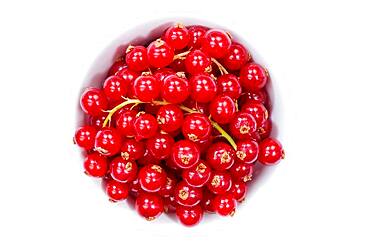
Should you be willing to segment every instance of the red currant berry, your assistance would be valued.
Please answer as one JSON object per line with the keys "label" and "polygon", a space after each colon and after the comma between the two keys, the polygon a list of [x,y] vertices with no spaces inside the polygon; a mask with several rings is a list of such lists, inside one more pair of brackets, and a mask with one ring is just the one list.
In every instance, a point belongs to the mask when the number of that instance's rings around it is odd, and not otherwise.
{"label": "red currant berry", "polygon": [[239,181],[246,182],[251,180],[252,179],[253,171],[253,166],[254,165],[245,163],[238,162],[232,166],[229,170],[230,173],[234,181]]}
{"label": "red currant berry", "polygon": [[179,206],[176,207],[176,213],[177,217],[182,224],[186,226],[193,226],[199,223],[201,220],[203,216],[203,210],[201,206],[197,205],[193,207],[187,207],[179,205]]}
{"label": "red currant berry", "polygon": [[220,171],[228,169],[234,164],[235,160],[235,152],[232,147],[228,144],[222,142],[218,142],[213,144],[209,147],[209,148],[207,152],[206,159],[208,164],[214,169]]}
{"label": "red currant berry", "polygon": [[223,194],[229,191],[232,185],[232,180],[230,174],[226,172],[218,171],[214,171],[216,172],[213,172],[208,183],[207,184],[208,189],[215,194]]}
{"label": "red currant berry", "polygon": [[166,178],[166,182],[164,186],[163,185],[158,193],[158,194],[164,197],[168,197],[172,196],[175,189],[176,184],[177,182],[175,177],[172,173],[168,173]]}
{"label": "red currant berry", "polygon": [[174,198],[174,196],[170,196],[168,197],[164,197],[164,211],[167,213],[175,213],[178,206]]}
{"label": "red currant berry", "polygon": [[146,146],[148,150],[154,158],[161,160],[168,158],[170,156],[172,147],[174,144],[174,140],[170,135],[166,134],[157,134],[157,135],[147,140],[146,145]]}
{"label": "red currant berry", "polygon": [[246,183],[242,182],[234,182],[231,189],[231,193],[233,194],[234,199],[240,202],[244,201],[248,188]]}
{"label": "red currant berry", "polygon": [[114,63],[110,68],[108,72],[108,76],[116,75],[122,70],[126,68],[127,68],[127,66],[124,61],[120,59],[115,62]]}
{"label": "red currant berry", "polygon": [[128,110],[130,111],[126,111],[119,114],[119,116],[116,121],[116,127],[119,132],[122,136],[131,137],[133,137],[135,134],[134,123],[138,112],[134,110]]}
{"label": "red currant berry", "polygon": [[190,83],[191,91],[191,98],[198,102],[205,103],[210,102],[216,96],[217,92],[217,86],[215,80],[208,74],[204,73],[202,74],[198,74],[191,77],[189,83]]}
{"label": "red currant berry", "polygon": [[271,119],[267,119],[260,127],[258,130],[259,136],[260,134],[261,139],[265,139],[270,136],[272,129],[272,123]]}
{"label": "red currant berry", "polygon": [[95,150],[99,152],[101,154],[107,156],[112,156],[118,153],[120,149],[121,145],[121,137],[119,133],[116,129],[108,127],[106,127],[98,131],[98,132],[95,139],[95,145],[94,143]]}
{"label": "red currant berry", "polygon": [[179,58],[176,59],[168,66],[172,69],[176,71],[185,72],[186,70],[185,63],[185,59]]}
{"label": "red currant berry", "polygon": [[192,26],[188,28],[189,32],[190,39],[188,45],[189,48],[200,48],[201,46],[201,42],[204,36],[208,29],[207,27],[199,26]]}
{"label": "red currant berry", "polygon": [[77,129],[76,133],[75,131],[74,141],[78,146],[85,149],[86,150],[90,150],[94,147],[95,137],[97,133],[97,131],[95,127],[86,125]]}
{"label": "red currant berry", "polygon": [[217,78],[218,92],[220,94],[226,95],[230,97],[235,100],[239,98],[241,94],[242,91],[241,86],[238,79],[235,75],[231,74],[226,74],[221,76]]}
{"label": "red currant berry", "polygon": [[215,194],[211,193],[209,190],[205,189],[203,193],[203,197],[201,202],[200,204],[204,210],[205,212],[210,213],[215,213],[215,210],[213,206],[213,201],[215,197]]}
{"label": "red currant berry", "polygon": [[143,46],[137,46],[135,47],[129,46],[126,52],[126,62],[129,68],[134,71],[141,72],[147,70],[149,67],[148,59],[147,54],[147,49]]}
{"label": "red currant berry", "polygon": [[199,113],[193,113],[188,115],[187,115],[184,120],[182,127],[182,131],[183,135],[185,138],[195,142],[202,141],[203,141],[209,138],[212,132],[212,126],[210,121],[208,117],[203,114]]}
{"label": "red currant berry", "polygon": [[165,186],[167,177],[166,173],[163,169],[163,168],[157,165],[149,164],[151,165],[147,165],[140,169],[139,173],[138,175],[140,184],[143,190],[147,191],[148,192],[155,192],[160,191],[161,187]]}
{"label": "red currant berry", "polygon": [[161,68],[154,72],[153,76],[157,78],[156,79],[162,83],[163,83],[164,80],[167,76],[175,74],[175,71],[173,69],[167,68]]}
{"label": "red currant berry", "polygon": [[259,103],[247,103],[242,106],[242,111],[245,112],[249,113],[253,116],[256,121],[257,125],[257,129],[261,128],[264,123],[268,118],[269,115],[267,110],[263,104]]}
{"label": "red currant berry", "polygon": [[211,61],[210,57],[201,51],[199,50],[195,50],[193,51],[192,51],[186,56],[185,61],[185,67],[187,72],[191,74],[196,74],[206,72],[206,71],[211,69]]}
{"label": "red currant berry", "polygon": [[130,193],[134,196],[136,197],[138,193],[141,189],[141,188],[138,177],[137,178],[130,183],[129,182],[130,188]]}
{"label": "red currant berry", "polygon": [[145,147],[144,143],[137,141],[134,139],[127,139],[123,141],[121,147],[121,157],[126,160],[137,160],[144,156],[145,151]]}
{"label": "red currant berry", "polygon": [[208,167],[204,161],[199,161],[198,164],[191,168],[183,170],[182,175],[183,179],[190,185],[194,187],[201,187],[207,183],[210,178],[211,174],[211,169],[209,166]]}
{"label": "red currant berry", "polygon": [[80,100],[80,104],[83,111],[87,114],[93,116],[98,116],[102,115],[107,108],[108,106],[108,101],[105,95],[102,90],[95,88],[87,88],[82,94]]}
{"label": "red currant berry", "polygon": [[187,46],[190,39],[189,33],[188,29],[181,24],[176,24],[176,25],[169,28],[167,30],[164,35],[165,40],[170,46],[176,50],[180,50],[186,47]]}
{"label": "red currant berry", "polygon": [[159,96],[161,88],[160,83],[154,76],[148,75],[142,75],[137,78],[134,83],[133,86],[134,93],[139,100],[145,102],[150,102],[154,100]]}
{"label": "red currant berry", "polygon": [[95,177],[104,177],[108,170],[108,164],[106,158],[97,153],[92,153],[87,155],[84,161],[84,165],[85,173],[90,176]]}
{"label": "red currant berry", "polygon": [[104,92],[106,96],[110,99],[114,101],[121,100],[126,94],[127,93],[129,84],[126,84],[125,80],[118,76],[109,76],[105,81],[103,85]]}
{"label": "red currant berry", "polygon": [[186,169],[196,165],[199,160],[200,156],[200,152],[198,146],[194,143],[188,140],[180,140],[173,145],[171,157],[174,162],[178,167]]}
{"label": "red currant berry", "polygon": [[235,113],[236,109],[234,101],[229,96],[221,95],[219,96],[218,96],[210,103],[209,110],[213,120],[220,124],[225,124],[229,123],[232,119]]}
{"label": "red currant berry", "polygon": [[231,39],[228,34],[221,30],[213,29],[211,29],[206,32],[202,40],[202,47],[206,53],[215,58],[221,58],[227,55],[230,49],[231,45]]}
{"label": "red currant berry", "polygon": [[184,106],[185,106],[195,111],[197,111],[204,114],[209,115],[209,111],[208,106],[210,106],[206,103],[200,103],[190,98],[188,98],[188,100],[184,102]]}
{"label": "red currant berry", "polygon": [[90,125],[91,125],[97,129],[101,129],[106,118],[107,114],[103,114],[105,115],[101,115],[96,117],[90,117]]}
{"label": "red currant berry", "polygon": [[258,161],[264,165],[274,165],[278,163],[281,159],[284,159],[285,155],[283,148],[280,142],[273,138],[266,138],[266,139],[262,141],[259,145],[260,149],[259,152]]}
{"label": "red currant berry", "polygon": [[155,136],[156,132],[157,132],[158,126],[157,122],[154,116],[145,113],[143,114],[138,113],[140,114],[136,119],[134,123],[134,127],[136,135],[135,134],[135,139],[139,141],[139,140],[151,138],[151,137]]}
{"label": "red currant berry", "polygon": [[127,68],[124,68],[117,73],[117,76],[121,77],[124,81],[124,84],[127,85],[127,91],[126,95],[131,98],[134,97],[133,86],[133,84],[136,79],[139,75],[138,73]]}
{"label": "red currant berry", "polygon": [[110,166],[110,174],[113,179],[117,181],[127,183],[132,181],[136,179],[138,168],[137,169],[137,164],[133,161],[128,161],[121,157],[116,157],[111,161]]}
{"label": "red currant berry", "polygon": [[158,111],[157,116],[157,121],[161,130],[165,131],[166,132],[173,132],[177,130],[182,126],[183,122],[183,115],[182,111],[177,105],[169,104],[170,105],[165,105],[161,107]]}
{"label": "red currant berry", "polygon": [[184,181],[180,181],[177,185],[174,192],[175,199],[178,204],[185,206],[194,206],[198,204],[201,201],[202,197],[202,189],[200,188],[193,187],[189,185]]}
{"label": "red currant berry", "polygon": [[256,121],[252,115],[246,112],[240,111],[241,112],[237,112],[231,121],[229,125],[229,129],[233,137],[234,137],[239,140],[241,140],[249,138],[251,133],[255,133],[257,129],[257,125]]}
{"label": "red currant berry", "polygon": [[222,62],[225,67],[230,70],[239,70],[246,62],[250,60],[251,56],[249,52],[241,44],[233,43],[231,45],[229,50],[225,57],[223,58]]}
{"label": "red currant berry", "polygon": [[137,160],[137,163],[143,166],[147,165],[148,164],[157,164],[159,165],[161,163],[160,160],[157,159],[152,156],[150,152],[146,149],[144,154],[141,158]]}
{"label": "red currant berry", "polygon": [[251,139],[247,139],[237,143],[237,147],[236,156],[238,161],[250,164],[254,163],[257,159],[259,151],[259,147],[257,142]]}
{"label": "red currant berry", "polygon": [[158,68],[162,68],[167,66],[172,63],[174,55],[174,52],[171,46],[167,45],[169,44],[164,41],[159,39],[154,41],[148,46],[147,52],[149,64],[153,67]]}
{"label": "red currant berry", "polygon": [[129,187],[128,184],[119,182],[115,180],[108,180],[106,183],[105,189],[110,201],[115,202],[121,201],[126,199],[128,196],[129,191]]}
{"label": "red currant berry", "polygon": [[240,105],[244,105],[246,103],[259,103],[263,104],[267,103],[267,95],[266,91],[262,89],[263,90],[261,90],[254,92],[248,91],[243,94],[240,98],[239,103],[240,101]]}
{"label": "red currant berry", "polygon": [[177,104],[181,103],[187,99],[190,93],[189,90],[189,83],[185,76],[181,77],[177,75],[173,74],[175,75],[170,75],[166,77],[163,81],[161,94],[163,99],[168,102],[175,104]]}
{"label": "red currant berry", "polygon": [[234,198],[232,193],[226,193],[228,194],[217,195],[214,200],[213,202],[215,209],[216,213],[217,213],[222,216],[233,216],[235,212],[236,205],[236,201]]}
{"label": "red currant berry", "polygon": [[140,193],[136,199],[135,206],[136,209],[139,214],[148,220],[154,220],[154,219],[162,214],[164,210],[164,205],[163,201],[161,197],[155,194],[143,192],[144,193]]}
{"label": "red currant berry", "polygon": [[254,63],[248,63],[241,68],[240,73],[240,81],[243,87],[248,90],[253,91],[257,91],[261,89],[266,85],[268,77],[268,75],[266,71],[263,67],[258,64]]}

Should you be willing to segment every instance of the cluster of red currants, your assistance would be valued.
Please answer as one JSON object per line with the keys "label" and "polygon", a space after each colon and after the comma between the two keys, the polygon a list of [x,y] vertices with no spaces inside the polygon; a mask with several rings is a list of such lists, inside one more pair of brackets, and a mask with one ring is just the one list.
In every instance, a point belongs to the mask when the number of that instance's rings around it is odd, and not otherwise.
{"label": "cluster of red currants", "polygon": [[130,195],[135,198],[135,205],[139,214],[150,221],[165,212],[175,212],[180,222],[188,226],[197,224],[201,219],[204,212],[217,213],[223,216],[234,215],[236,203],[244,200],[248,187],[248,181],[252,180],[253,168],[257,165],[272,165],[284,158],[284,152],[280,143],[275,139],[270,137],[272,123],[268,113],[268,96],[264,88],[269,78],[266,69],[253,61],[249,52],[243,45],[233,42],[230,34],[221,30],[198,26],[186,27],[180,24],[176,24],[165,31],[161,38],[153,41],[147,46],[129,46],[125,54],[113,64],[101,88],[87,88],[81,96],[80,104],[87,117],[86,123],[75,132],[74,142],[85,150],[84,170],[87,175],[103,179],[103,185],[110,200],[116,202],[124,200]]}

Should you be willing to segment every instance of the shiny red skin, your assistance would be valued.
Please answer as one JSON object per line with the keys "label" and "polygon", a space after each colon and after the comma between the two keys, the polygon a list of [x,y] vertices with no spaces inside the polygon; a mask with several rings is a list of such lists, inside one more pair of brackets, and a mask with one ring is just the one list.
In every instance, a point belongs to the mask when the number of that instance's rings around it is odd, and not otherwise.
{"label": "shiny red skin", "polygon": [[227,172],[223,171],[214,171],[211,176],[207,184],[207,188],[212,192],[215,194],[223,194],[227,192],[231,189],[232,183],[231,175]]}
{"label": "shiny red skin", "polygon": [[142,75],[135,79],[133,86],[133,90],[136,97],[141,101],[146,102],[150,102],[156,99],[160,94],[161,88],[161,84],[154,76],[150,75]]}
{"label": "shiny red skin", "polygon": [[104,120],[106,119],[107,114],[103,115],[102,115],[95,117],[90,116],[89,121],[90,125],[94,127],[98,130],[102,128]]}
{"label": "shiny red skin", "polygon": [[175,201],[179,204],[184,206],[188,206],[191,207],[197,205],[202,199],[202,189],[200,188],[193,187],[189,185],[184,181],[180,181],[177,185],[174,192]]}
{"label": "shiny red skin", "polygon": [[110,76],[104,81],[103,85],[103,89],[106,96],[113,101],[122,100],[122,97],[126,96],[126,92],[127,94],[129,84],[127,84],[125,80],[118,76]]}
{"label": "shiny red skin", "polygon": [[190,39],[189,32],[187,28],[181,25],[174,25],[176,26],[169,27],[166,31],[164,35],[164,39],[168,44],[169,45],[176,50],[180,50],[184,48],[188,45]]}
{"label": "shiny red skin", "polygon": [[161,95],[164,100],[170,103],[177,104],[179,104],[185,101],[188,97],[190,93],[188,80],[186,78],[182,78],[174,74],[168,76],[164,79],[162,84]]}
{"label": "shiny red skin", "polygon": [[164,211],[167,213],[175,213],[176,211],[176,209],[178,205],[175,200],[173,195],[168,197],[164,197],[163,199],[164,203]]}
{"label": "shiny red skin", "polygon": [[137,164],[133,161],[129,161],[121,157],[116,157],[111,161],[110,166],[110,174],[113,179],[117,181],[126,183],[131,182],[136,179],[138,170]]}
{"label": "shiny red skin", "polygon": [[177,181],[175,177],[172,173],[167,173],[166,182],[164,186],[162,186],[158,193],[160,195],[163,197],[169,197],[173,195]]}
{"label": "shiny red skin", "polygon": [[118,153],[120,149],[121,145],[121,137],[119,133],[116,129],[109,127],[104,127],[103,129],[99,130],[95,138],[94,148],[97,151],[101,154],[105,156],[112,156]]}
{"label": "shiny red skin", "polygon": [[236,110],[235,103],[230,96],[220,95],[213,99],[210,104],[209,109],[211,116],[213,120],[220,124],[225,124],[229,123],[232,119],[234,115]]}
{"label": "shiny red skin", "polygon": [[136,46],[126,54],[126,63],[128,66],[128,68],[132,70],[137,72],[141,72],[146,70],[149,68],[149,64],[147,54],[147,49],[143,46]]}
{"label": "shiny red skin", "polygon": [[225,57],[221,61],[225,68],[232,71],[239,70],[244,64],[250,60],[251,56],[249,52],[245,47],[240,44],[236,43],[232,43],[228,52]]}
{"label": "shiny red skin", "polygon": [[184,169],[182,173],[182,177],[186,183],[194,187],[201,187],[207,183],[210,178],[212,170],[211,169],[205,162],[205,161],[200,160],[195,166],[188,169]]}
{"label": "shiny red skin", "polygon": [[105,189],[106,193],[110,200],[114,202],[122,201],[123,200],[127,199],[129,192],[129,186],[128,184],[119,182],[115,180],[109,180],[106,182]]}
{"label": "shiny red skin", "polygon": [[263,88],[262,90],[256,91],[255,92],[249,91],[244,92],[244,94],[239,98],[240,106],[244,105],[246,103],[257,103],[266,104],[268,99],[266,91]]}
{"label": "shiny red skin", "polygon": [[129,137],[133,137],[135,134],[134,124],[136,117],[136,115],[139,113],[135,110],[130,110],[120,113],[116,121],[116,127],[118,131],[122,136]]}
{"label": "shiny red skin", "polygon": [[194,26],[188,27],[190,40],[189,39],[188,47],[191,48],[200,48],[202,39],[209,28],[202,26],[201,26],[197,25],[199,26]]}
{"label": "shiny red skin", "polygon": [[265,138],[259,145],[260,148],[259,153],[258,160],[261,164],[266,165],[274,165],[278,163],[281,159],[284,159],[285,155],[285,153],[282,146],[280,142],[274,138]]}
{"label": "shiny red skin", "polygon": [[158,125],[156,120],[155,117],[150,114],[145,113],[136,117],[134,124],[135,133],[135,139],[139,141],[143,139],[147,139],[152,137],[156,134],[158,129]]}
{"label": "shiny red skin", "polygon": [[179,220],[183,225],[188,226],[188,227],[197,225],[202,219],[203,215],[203,210],[201,206],[197,205],[193,207],[187,207],[179,205],[179,206],[176,207],[176,215]]}
{"label": "shiny red skin", "polygon": [[200,152],[198,147],[195,143],[188,140],[180,140],[173,145],[172,150],[171,157],[175,164],[180,168],[187,169],[192,167],[196,165],[198,162],[200,158]]}
{"label": "shiny red skin", "polygon": [[213,201],[216,195],[208,190],[204,190],[203,195],[202,201],[201,201],[200,205],[201,205],[205,212],[210,213],[215,213],[215,210],[213,206]]}
{"label": "shiny red skin", "polygon": [[108,72],[108,75],[107,76],[117,75],[120,71],[126,68],[127,68],[127,66],[125,62],[125,61],[120,59],[113,63],[113,64],[110,68]]}
{"label": "shiny red skin", "polygon": [[196,101],[202,103],[206,103],[212,101],[215,97],[217,93],[217,86],[216,82],[209,74],[203,73],[202,74],[198,74],[191,77],[189,81],[191,93],[191,98]]}
{"label": "shiny red skin", "polygon": [[226,32],[216,29],[210,29],[205,33],[203,38],[202,41],[202,47],[204,51],[212,57],[218,59],[216,58],[221,58],[226,56],[228,53],[230,49],[231,45],[231,39]]}
{"label": "shiny red skin", "polygon": [[97,129],[95,127],[86,125],[81,127],[76,130],[74,138],[74,142],[80,147],[86,150],[91,150],[94,146],[95,138],[97,133]]}
{"label": "shiny red skin", "polygon": [[231,189],[231,193],[232,193],[235,200],[239,202],[245,201],[243,200],[245,199],[248,189],[247,183],[238,181],[239,182],[233,182],[232,188]]}
{"label": "shiny red skin", "polygon": [[269,116],[268,112],[266,108],[263,104],[259,103],[247,103],[242,106],[242,111],[250,113],[255,119],[257,124],[257,129],[261,128],[266,120],[267,120]]}
{"label": "shiny red skin", "polygon": [[240,81],[243,88],[250,91],[257,91],[263,88],[266,84],[268,79],[268,75],[266,71],[261,65],[254,63],[248,63],[241,68],[240,73]]}
{"label": "shiny red skin", "polygon": [[141,188],[138,178],[137,178],[134,180],[130,183],[129,182],[130,190],[130,194],[134,196],[135,198],[137,195],[137,194],[141,189]]}
{"label": "shiny red skin", "polygon": [[147,53],[149,64],[153,67],[158,68],[162,68],[167,66],[172,63],[174,55],[174,51],[172,47],[164,41],[162,40],[155,40],[149,45],[147,49]]}
{"label": "shiny red skin", "polygon": [[230,97],[235,100],[239,98],[242,92],[242,89],[238,79],[235,75],[231,74],[224,74],[217,78],[218,92],[218,94],[221,94],[226,95]]}
{"label": "shiny red skin", "polygon": [[170,104],[169,105],[165,105],[161,107],[158,111],[157,116],[157,121],[160,128],[162,130],[166,132],[173,132],[177,130],[182,126],[183,122],[183,114],[182,110],[176,105]]}
{"label": "shiny red skin", "polygon": [[134,97],[133,86],[133,84],[136,79],[139,75],[139,73],[129,69],[130,68],[124,68],[118,72],[117,73],[116,75],[122,78],[127,86],[127,94],[126,92],[127,97],[132,98]]}
{"label": "shiny red skin", "polygon": [[87,114],[94,117],[104,114],[104,111],[107,110],[108,106],[108,101],[103,91],[99,89],[89,87],[91,88],[86,88],[82,94],[80,100],[80,105],[83,111]]}
{"label": "shiny red skin", "polygon": [[272,127],[272,123],[271,119],[267,119],[260,127],[258,130],[259,136],[260,134],[261,139],[265,139],[271,135]]}
{"label": "shiny red skin", "polygon": [[227,194],[217,195],[215,198],[213,202],[216,213],[222,216],[231,216],[235,213],[236,205],[236,201],[232,193],[225,193]]}
{"label": "shiny red skin", "polygon": [[161,68],[154,72],[153,76],[157,78],[156,79],[162,83],[163,81],[167,76],[175,74],[175,71],[173,69],[169,68]]}
{"label": "shiny red skin", "polygon": [[193,50],[186,56],[185,61],[185,67],[187,72],[193,75],[195,74],[207,72],[205,71],[210,68],[211,64],[211,59],[208,55],[203,52],[199,50]]}
{"label": "shiny red skin", "polygon": [[159,160],[152,156],[150,152],[146,149],[143,156],[139,159],[138,158],[137,163],[143,166],[147,165],[148,164],[158,164],[158,166],[161,162],[161,160]]}
{"label": "shiny red skin", "polygon": [[252,179],[253,171],[253,164],[249,164],[240,162],[236,162],[229,170],[229,171],[232,177],[233,181],[237,181],[246,182],[251,180]]}
{"label": "shiny red skin", "polygon": [[247,139],[242,141],[237,142],[236,159],[237,161],[246,163],[251,164],[255,162],[257,160],[259,152],[259,146],[257,142],[251,139]]}
{"label": "shiny red skin", "polygon": [[188,98],[184,103],[183,105],[195,111],[197,111],[204,114],[209,115],[209,104],[205,103],[201,103],[196,101],[191,98]]}
{"label": "shiny red skin", "polygon": [[125,159],[126,160],[137,160],[143,157],[145,150],[145,146],[143,142],[136,141],[135,139],[127,139],[123,141],[121,147],[121,157]]}
{"label": "shiny red skin", "polygon": [[185,64],[185,60],[180,58],[178,59],[173,60],[173,62],[168,66],[172,69],[179,72],[185,72],[186,70]]}
{"label": "shiny red skin", "polygon": [[218,171],[223,171],[228,169],[234,164],[235,160],[235,152],[233,148],[228,144],[222,142],[219,142],[212,144],[207,151],[206,158],[207,164],[208,164],[214,169]]}
{"label": "shiny red skin", "polygon": [[232,136],[239,140],[244,140],[250,138],[250,134],[256,132],[257,128],[257,124],[255,119],[250,113],[242,111],[240,111],[235,114],[229,125],[229,129]]}
{"label": "shiny red skin", "polygon": [[84,169],[86,174],[93,177],[98,177],[100,178],[105,176],[105,175],[108,171],[108,164],[107,159],[103,156],[97,153],[92,153],[87,155],[84,161]]}
{"label": "shiny red skin", "polygon": [[154,158],[161,160],[168,158],[170,156],[172,147],[175,143],[174,138],[167,134],[158,133],[153,137],[147,140],[146,142],[146,146],[148,150]]}
{"label": "shiny red skin", "polygon": [[139,181],[140,184],[142,189],[148,192],[157,192],[166,184],[166,180],[167,176],[166,173],[163,168],[157,165],[151,164],[150,164],[141,168],[138,175]]}
{"label": "shiny red skin", "polygon": [[210,136],[212,132],[212,127],[211,123],[209,119],[206,115],[199,113],[193,113],[188,115],[187,115],[184,120],[182,127],[182,131],[183,135],[185,138],[194,142],[198,142],[207,140]]}
{"label": "shiny red skin", "polygon": [[135,206],[136,209],[139,214],[140,215],[148,220],[152,220],[157,217],[158,217],[163,213],[164,209],[164,204],[163,199],[159,196],[155,194],[151,193],[143,192],[141,194],[140,192],[136,199]]}

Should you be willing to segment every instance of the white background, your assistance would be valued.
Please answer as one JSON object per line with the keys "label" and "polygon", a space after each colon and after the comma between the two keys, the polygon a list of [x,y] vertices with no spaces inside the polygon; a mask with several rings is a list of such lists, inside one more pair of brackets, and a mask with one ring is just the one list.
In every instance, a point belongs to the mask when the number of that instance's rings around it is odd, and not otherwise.
{"label": "white background", "polygon": [[[156,246],[223,246],[233,244],[249,246],[369,246],[370,212],[369,98],[370,16],[366,1],[203,1],[120,1],[0,1],[0,107],[1,111],[0,132],[0,228],[0,246],[125,246],[132,244]],[[280,95],[278,101],[283,111],[278,123],[288,158],[270,171],[264,182],[258,186],[233,218],[211,218],[195,228],[186,228],[165,217],[150,223],[138,217],[129,206],[110,204],[95,182],[83,175],[79,151],[72,144],[76,116],[75,111],[81,84],[92,62],[107,45],[126,30],[149,20],[163,17],[196,17],[220,24],[238,32],[256,50],[272,73]]]}

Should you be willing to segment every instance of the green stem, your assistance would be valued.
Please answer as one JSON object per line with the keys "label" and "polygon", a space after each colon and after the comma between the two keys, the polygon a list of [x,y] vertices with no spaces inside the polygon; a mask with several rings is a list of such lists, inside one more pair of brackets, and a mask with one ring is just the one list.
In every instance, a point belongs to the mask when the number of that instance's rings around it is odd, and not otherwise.
{"label": "green stem", "polygon": [[[127,105],[134,104],[136,105],[144,103],[150,103],[148,102],[143,102],[139,100],[135,99],[127,99],[127,100],[114,107],[114,108],[109,111],[109,113],[103,123],[103,127],[107,126],[108,122],[110,122],[113,115],[122,108]],[[218,130],[223,137],[230,143],[232,147],[236,150],[237,147],[235,142],[229,134],[217,123],[212,120],[210,120],[213,127]],[[182,105],[179,105],[179,108],[186,112],[191,113],[199,113],[199,111],[197,111]],[[165,105],[170,104],[170,103],[162,101],[153,101],[152,103],[156,105]]]}

